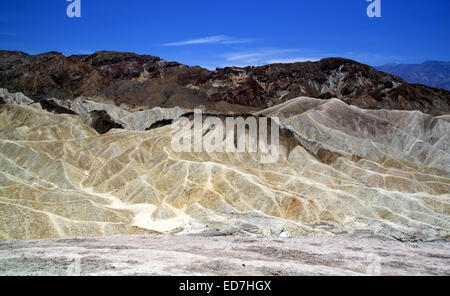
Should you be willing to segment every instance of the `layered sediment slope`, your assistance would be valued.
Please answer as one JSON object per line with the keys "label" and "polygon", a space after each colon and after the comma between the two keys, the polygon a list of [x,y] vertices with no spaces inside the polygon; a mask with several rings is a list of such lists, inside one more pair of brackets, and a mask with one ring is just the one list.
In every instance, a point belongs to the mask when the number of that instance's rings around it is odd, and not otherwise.
{"label": "layered sediment slope", "polygon": [[[448,116],[433,116],[415,111],[364,110],[336,99],[324,100],[302,97],[248,116],[280,116],[280,150],[277,162],[266,164],[260,162],[261,153],[175,152],[171,143],[174,135],[181,130],[171,128],[170,121],[162,120],[147,130],[114,128],[101,135],[92,126],[91,114],[57,114],[44,110],[40,104],[16,105],[0,104],[0,239],[25,239],[157,232],[170,233],[197,233],[212,230],[232,234],[276,236],[323,235],[364,230],[405,241],[424,240],[440,238],[448,239],[450,228],[450,170],[448,133],[450,124]],[[193,117],[181,111],[166,115],[173,119],[179,116]],[[211,129],[204,134],[215,132]]]}

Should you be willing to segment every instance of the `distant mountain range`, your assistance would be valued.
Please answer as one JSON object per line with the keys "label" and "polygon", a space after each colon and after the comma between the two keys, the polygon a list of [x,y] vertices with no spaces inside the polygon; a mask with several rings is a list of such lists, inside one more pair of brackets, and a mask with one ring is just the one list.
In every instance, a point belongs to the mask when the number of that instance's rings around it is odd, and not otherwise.
{"label": "distant mountain range", "polygon": [[421,64],[407,64],[395,63],[387,64],[382,66],[374,67],[378,70],[386,72],[400,77],[410,83],[416,83],[425,85],[437,88],[443,88],[450,91],[450,62],[428,61]]}

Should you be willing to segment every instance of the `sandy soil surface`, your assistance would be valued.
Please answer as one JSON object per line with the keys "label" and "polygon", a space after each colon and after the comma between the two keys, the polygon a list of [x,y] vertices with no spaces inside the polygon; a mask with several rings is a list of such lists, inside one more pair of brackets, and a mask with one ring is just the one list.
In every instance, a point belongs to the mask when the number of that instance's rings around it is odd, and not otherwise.
{"label": "sandy soil surface", "polygon": [[124,235],[88,238],[52,239],[25,241],[0,241],[0,275],[281,275],[450,275],[450,251],[449,242],[445,241],[406,243],[362,233],[341,235],[330,237],[272,238],[252,237],[220,236],[216,233],[197,235]]}

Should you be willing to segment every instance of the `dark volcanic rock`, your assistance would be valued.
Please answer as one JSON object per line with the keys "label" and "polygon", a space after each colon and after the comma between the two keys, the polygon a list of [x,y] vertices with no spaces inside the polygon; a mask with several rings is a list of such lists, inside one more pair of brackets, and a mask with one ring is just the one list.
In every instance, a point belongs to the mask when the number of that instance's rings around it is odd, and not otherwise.
{"label": "dark volcanic rock", "polygon": [[174,67],[180,67],[184,66],[175,62],[168,62],[156,57],[148,55],[139,55],[132,53],[127,53],[101,51],[88,56],[78,56],[82,62],[90,64],[102,73],[113,79],[130,79],[137,78],[145,71],[149,73],[152,73],[160,69]]}
{"label": "dark volcanic rock", "polygon": [[12,92],[20,91],[34,99],[54,97],[68,99],[83,95],[114,101],[118,104],[124,103],[132,107],[172,107],[177,106],[191,108],[201,105],[211,108],[229,108],[239,105],[262,109],[299,96],[304,96],[328,99],[335,97],[353,105],[368,109],[389,109],[418,110],[432,114],[448,114],[450,110],[450,92],[421,85],[410,85],[400,78],[348,59],[330,58],[315,62],[284,64],[274,64],[256,67],[229,67],[212,71],[197,66],[191,67],[174,62],[167,62],[155,56],[103,51],[88,55],[78,55],[67,57],[55,52],[38,55],[30,55],[20,52],[0,51],[0,87],[5,88]]}
{"label": "dark volcanic rock", "polygon": [[112,121],[111,117],[103,110],[99,111],[94,111],[90,112],[91,120],[92,120],[90,126],[96,130],[99,134],[104,134],[108,132],[110,130],[114,128],[123,128],[123,126],[117,123],[113,120]]}
{"label": "dark volcanic rock", "polygon": [[42,99],[44,100],[40,100],[39,103],[42,107],[44,109],[50,112],[58,114],[72,114],[72,115],[76,114],[76,113],[69,109],[61,106],[54,102],[50,100],[48,100]]}

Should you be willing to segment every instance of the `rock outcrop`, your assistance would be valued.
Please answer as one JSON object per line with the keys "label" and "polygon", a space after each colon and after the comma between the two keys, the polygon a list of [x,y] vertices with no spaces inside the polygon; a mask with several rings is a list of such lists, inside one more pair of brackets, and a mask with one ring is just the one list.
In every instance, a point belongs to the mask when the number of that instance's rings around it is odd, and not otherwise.
{"label": "rock outcrop", "polygon": [[51,103],[67,110],[70,110],[74,114],[85,115],[102,112],[109,118],[109,120],[116,124],[115,128],[122,128],[129,130],[143,131],[150,128],[154,124],[160,121],[177,119],[176,118],[188,112],[178,107],[171,108],[167,108],[153,107],[155,108],[131,112],[120,108],[111,103],[103,103],[94,101],[84,98],[78,98],[72,101],[67,101],[55,99],[49,99],[41,100],[40,103]]}
{"label": "rock outcrop", "polygon": [[20,52],[0,51],[0,86],[11,92],[22,92],[34,100],[53,98],[69,100],[82,96],[95,97],[96,101],[113,101],[117,106],[126,105],[130,108],[177,107],[190,109],[202,105],[209,109],[225,112],[233,111],[237,112],[250,111],[255,108],[260,110],[301,96],[305,96],[325,99],[336,98],[365,109],[416,110],[433,115],[450,114],[450,92],[442,89],[435,89],[420,85],[410,85],[400,78],[350,60],[339,58],[330,58],[315,62],[284,64],[275,64],[257,67],[230,67],[213,71],[197,67],[191,67],[174,62],[168,62],[153,56],[114,52],[97,52],[91,55],[79,55],[67,57],[55,52],[38,55],[30,55]]}

